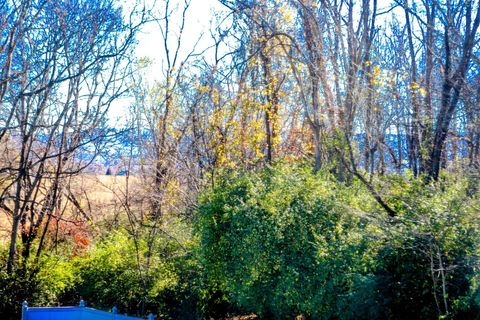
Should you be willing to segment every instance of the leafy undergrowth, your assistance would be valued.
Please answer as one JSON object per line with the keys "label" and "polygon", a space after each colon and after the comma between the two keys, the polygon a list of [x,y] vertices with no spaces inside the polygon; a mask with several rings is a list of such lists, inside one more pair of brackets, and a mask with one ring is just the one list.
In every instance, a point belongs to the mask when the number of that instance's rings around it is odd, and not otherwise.
{"label": "leafy undergrowth", "polygon": [[153,312],[161,319],[386,319],[474,319],[480,317],[479,262],[479,197],[468,192],[469,182],[463,178],[446,176],[438,183],[427,184],[419,179],[396,177],[386,177],[373,182],[398,215],[391,219],[370,195],[363,185],[354,180],[339,182],[327,173],[312,174],[310,167],[280,165],[262,170],[226,173],[218,177],[215,188],[202,192],[193,220],[166,217],[153,238],[148,227],[136,230],[119,227],[90,243],[76,255],[63,254],[60,247],[57,255],[43,255],[39,261],[12,275],[0,273],[0,309],[16,318],[22,299],[29,299],[30,305],[75,305],[82,296],[93,307],[108,310],[115,305],[123,313],[142,315]]}

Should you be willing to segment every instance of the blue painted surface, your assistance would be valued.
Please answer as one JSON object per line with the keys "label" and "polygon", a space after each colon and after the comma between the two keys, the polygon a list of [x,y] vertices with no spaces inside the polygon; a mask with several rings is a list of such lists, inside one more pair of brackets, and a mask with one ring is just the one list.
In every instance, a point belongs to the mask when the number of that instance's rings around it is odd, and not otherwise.
{"label": "blue painted surface", "polygon": [[[112,312],[107,312],[85,307],[85,304],[82,299],[79,307],[28,307],[26,302],[23,303],[22,310],[22,320],[143,320],[143,318],[133,317],[123,315],[116,313],[117,308],[113,307]],[[154,320],[154,316],[150,313],[149,320]]]}

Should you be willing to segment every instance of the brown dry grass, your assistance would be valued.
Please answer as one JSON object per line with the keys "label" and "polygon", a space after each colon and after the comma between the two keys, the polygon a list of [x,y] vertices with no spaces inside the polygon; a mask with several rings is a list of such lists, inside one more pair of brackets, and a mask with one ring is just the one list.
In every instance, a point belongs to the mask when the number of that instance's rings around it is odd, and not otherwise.
{"label": "brown dry grass", "polygon": [[[85,174],[73,177],[72,178],[69,185],[69,189],[71,193],[79,203],[82,211],[70,203],[61,218],[67,220],[90,220],[94,223],[110,218],[117,212],[121,211],[126,185],[127,178],[123,176]],[[5,212],[0,211],[0,244],[9,242],[12,219],[10,215]],[[134,177],[129,177],[129,183],[133,191],[138,190],[138,180]]]}

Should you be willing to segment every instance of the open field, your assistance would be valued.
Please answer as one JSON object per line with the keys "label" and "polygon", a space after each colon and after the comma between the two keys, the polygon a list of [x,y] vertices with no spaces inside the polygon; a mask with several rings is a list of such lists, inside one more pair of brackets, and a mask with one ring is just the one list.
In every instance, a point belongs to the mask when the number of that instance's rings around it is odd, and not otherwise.
{"label": "open field", "polygon": [[[124,201],[127,176],[102,175],[82,174],[71,178],[69,189],[64,191],[68,203],[62,211],[62,214],[55,217],[67,222],[70,221],[90,221],[94,226],[97,222],[112,219],[115,213],[121,211],[122,200]],[[11,215],[4,211],[0,211],[0,243],[5,243],[9,240],[12,221]],[[135,177],[129,177],[129,183],[134,191],[136,187],[135,184],[137,180]]]}

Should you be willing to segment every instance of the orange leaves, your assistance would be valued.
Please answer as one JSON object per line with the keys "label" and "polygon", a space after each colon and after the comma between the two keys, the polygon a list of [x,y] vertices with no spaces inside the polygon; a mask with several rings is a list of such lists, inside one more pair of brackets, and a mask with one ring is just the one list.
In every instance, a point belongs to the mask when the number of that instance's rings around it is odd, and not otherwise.
{"label": "orange leaves", "polygon": [[76,233],[73,238],[75,243],[77,247],[81,247],[83,248],[88,246],[90,242],[90,241],[87,236],[83,233]]}
{"label": "orange leaves", "polygon": [[50,235],[50,239],[57,243],[66,243],[72,245],[72,256],[76,256],[86,251],[90,243],[90,236],[87,224],[83,221],[78,221],[68,220],[60,218],[53,218],[49,226],[48,231]]}

